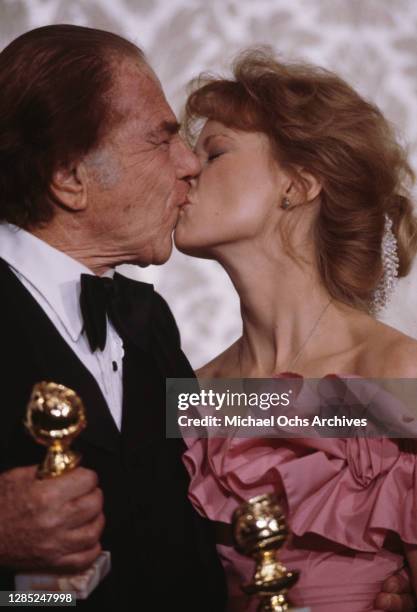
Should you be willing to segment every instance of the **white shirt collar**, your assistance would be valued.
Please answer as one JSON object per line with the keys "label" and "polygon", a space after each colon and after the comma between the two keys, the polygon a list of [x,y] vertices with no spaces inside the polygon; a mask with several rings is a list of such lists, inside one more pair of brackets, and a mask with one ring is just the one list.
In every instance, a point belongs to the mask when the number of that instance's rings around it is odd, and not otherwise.
{"label": "white shirt collar", "polygon": [[[82,331],[83,323],[79,302],[81,274],[94,274],[91,270],[76,260],[26,231],[11,224],[0,223],[0,256],[38,292],[49,304],[59,318],[74,342],[78,340]],[[111,269],[105,276],[112,276],[113,272]]]}

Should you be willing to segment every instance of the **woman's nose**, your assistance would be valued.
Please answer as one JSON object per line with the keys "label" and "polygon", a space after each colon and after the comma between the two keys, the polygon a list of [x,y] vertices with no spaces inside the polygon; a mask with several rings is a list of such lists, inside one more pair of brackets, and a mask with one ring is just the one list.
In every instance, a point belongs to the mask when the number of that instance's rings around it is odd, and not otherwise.
{"label": "woman's nose", "polygon": [[178,172],[178,178],[185,179],[188,181],[190,181],[197,176],[201,171],[201,163],[198,157],[185,142],[181,140],[181,144],[178,150],[177,156],[178,156],[177,162]]}

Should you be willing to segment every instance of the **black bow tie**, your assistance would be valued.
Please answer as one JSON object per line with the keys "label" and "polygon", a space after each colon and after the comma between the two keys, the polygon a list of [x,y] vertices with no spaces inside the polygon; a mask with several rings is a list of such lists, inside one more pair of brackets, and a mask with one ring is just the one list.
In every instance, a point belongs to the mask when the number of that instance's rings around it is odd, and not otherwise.
{"label": "black bow tie", "polygon": [[152,305],[153,291],[153,286],[149,284],[135,281],[115,272],[113,279],[86,274],[81,274],[81,283],[80,306],[84,324],[84,328],[92,353],[97,349],[104,350],[106,343],[107,315],[123,342],[132,341],[143,349],[147,348],[149,337],[149,322]]}

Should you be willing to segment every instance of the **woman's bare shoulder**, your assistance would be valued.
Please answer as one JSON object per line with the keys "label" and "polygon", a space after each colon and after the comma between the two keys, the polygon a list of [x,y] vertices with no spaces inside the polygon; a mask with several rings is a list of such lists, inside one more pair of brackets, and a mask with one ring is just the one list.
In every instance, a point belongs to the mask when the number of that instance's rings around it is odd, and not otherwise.
{"label": "woman's bare shoulder", "polygon": [[417,340],[390,326],[382,322],[378,321],[374,329],[368,340],[369,349],[367,353],[368,366],[375,371],[375,377],[388,378],[417,378]]}
{"label": "woman's bare shoulder", "polygon": [[196,370],[196,376],[200,379],[238,377],[239,375],[236,370],[236,351],[237,341],[236,341],[213,359],[209,362]]}

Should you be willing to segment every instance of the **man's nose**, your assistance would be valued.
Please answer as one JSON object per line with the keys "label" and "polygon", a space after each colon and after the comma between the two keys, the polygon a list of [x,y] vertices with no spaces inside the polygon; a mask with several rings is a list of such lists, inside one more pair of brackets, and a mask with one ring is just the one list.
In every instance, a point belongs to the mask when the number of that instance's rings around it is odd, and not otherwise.
{"label": "man's nose", "polygon": [[201,171],[201,163],[198,157],[185,142],[181,139],[177,152],[176,167],[177,165],[177,175],[179,179],[187,179],[189,180],[197,176]]}

